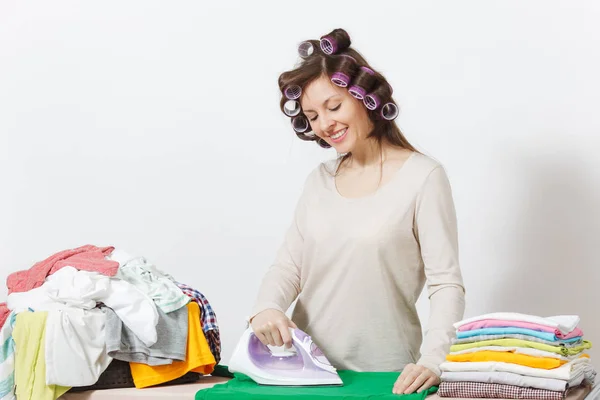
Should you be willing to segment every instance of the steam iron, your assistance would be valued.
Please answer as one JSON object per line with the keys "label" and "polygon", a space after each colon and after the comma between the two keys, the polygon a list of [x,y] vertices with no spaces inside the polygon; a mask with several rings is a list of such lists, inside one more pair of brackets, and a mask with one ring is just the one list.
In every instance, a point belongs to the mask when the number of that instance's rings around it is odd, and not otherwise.
{"label": "steam iron", "polygon": [[293,386],[344,385],[337,372],[308,334],[298,329],[290,328],[292,339],[292,348],[279,353],[272,351],[270,347],[261,343],[251,328],[248,328],[242,336],[229,363],[229,370],[233,373],[238,372],[246,375],[260,385]]}

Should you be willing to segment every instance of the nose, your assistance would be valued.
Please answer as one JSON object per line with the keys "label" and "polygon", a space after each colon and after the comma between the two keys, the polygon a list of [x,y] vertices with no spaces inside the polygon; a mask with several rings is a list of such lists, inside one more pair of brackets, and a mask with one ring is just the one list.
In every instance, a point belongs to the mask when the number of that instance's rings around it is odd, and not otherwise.
{"label": "nose", "polygon": [[335,124],[334,120],[325,116],[322,116],[321,119],[320,124],[320,128],[322,132],[328,135],[332,132],[332,128]]}

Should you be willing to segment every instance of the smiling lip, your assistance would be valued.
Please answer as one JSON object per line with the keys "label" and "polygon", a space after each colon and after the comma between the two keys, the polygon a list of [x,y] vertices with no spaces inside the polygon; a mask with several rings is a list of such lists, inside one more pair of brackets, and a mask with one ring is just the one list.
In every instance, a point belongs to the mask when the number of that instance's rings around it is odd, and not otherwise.
{"label": "smiling lip", "polygon": [[[347,129],[349,128],[345,128],[341,130],[335,133],[337,134],[330,136],[330,138],[334,143],[338,143],[342,141],[345,137],[347,134]],[[344,132],[341,136],[337,137],[334,140],[334,136],[336,136],[340,132],[342,131]]]}

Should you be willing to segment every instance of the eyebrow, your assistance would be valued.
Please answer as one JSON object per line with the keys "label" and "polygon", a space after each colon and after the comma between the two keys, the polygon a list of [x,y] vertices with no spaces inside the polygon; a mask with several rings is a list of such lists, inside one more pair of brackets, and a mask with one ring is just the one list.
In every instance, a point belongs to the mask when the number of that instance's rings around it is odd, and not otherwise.
{"label": "eyebrow", "polygon": [[[335,94],[327,98],[323,103],[323,105],[325,105],[334,97],[339,96],[339,94]],[[316,111],[308,109],[302,111],[307,112],[311,112],[316,113]]]}

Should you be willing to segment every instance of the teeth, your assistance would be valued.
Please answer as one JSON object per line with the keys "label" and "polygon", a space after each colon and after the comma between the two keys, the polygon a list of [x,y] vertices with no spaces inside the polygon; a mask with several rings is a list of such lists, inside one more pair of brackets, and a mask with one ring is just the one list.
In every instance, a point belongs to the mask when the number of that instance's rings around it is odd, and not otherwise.
{"label": "teeth", "polygon": [[344,135],[347,129],[347,128],[343,130],[336,134],[331,136],[332,140],[333,138],[334,140],[339,138]]}

